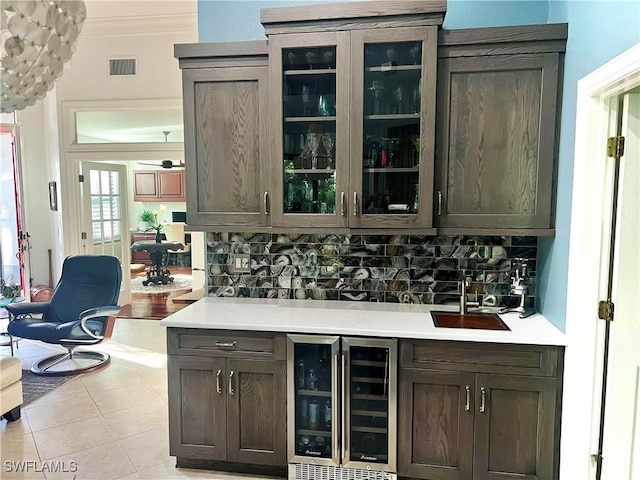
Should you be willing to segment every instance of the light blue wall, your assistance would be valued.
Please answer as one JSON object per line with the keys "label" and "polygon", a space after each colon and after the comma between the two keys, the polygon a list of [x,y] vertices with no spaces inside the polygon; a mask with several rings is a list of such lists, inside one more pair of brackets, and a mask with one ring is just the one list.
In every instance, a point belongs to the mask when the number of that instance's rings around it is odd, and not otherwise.
{"label": "light blue wall", "polygon": [[[591,1],[550,1],[549,23],[569,23],[569,35],[565,57],[557,195],[556,237],[542,239],[539,244],[538,280],[539,302],[540,311],[564,332],[566,324],[566,308],[568,277],[568,263],[572,190],[573,178],[577,93],[577,81],[636,43],[640,40],[640,1]],[[584,261],[598,261],[595,259],[584,259]]]}
{"label": "light blue wall", "polygon": [[[538,277],[539,306],[542,313],[563,331],[566,324],[566,297],[568,277],[568,257],[574,146],[577,81],[640,40],[640,1],[636,0],[513,0],[449,0],[443,28],[452,29],[524,24],[569,23],[569,34],[565,64],[559,159],[558,194],[555,238],[540,239]],[[265,39],[259,20],[261,8],[268,7],[328,3],[319,1],[198,0],[199,42],[235,41]]]}

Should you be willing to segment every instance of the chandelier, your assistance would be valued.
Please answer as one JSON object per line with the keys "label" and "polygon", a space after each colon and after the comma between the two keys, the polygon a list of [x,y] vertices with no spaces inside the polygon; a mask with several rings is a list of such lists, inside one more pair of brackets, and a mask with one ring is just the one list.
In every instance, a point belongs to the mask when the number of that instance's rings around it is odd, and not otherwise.
{"label": "chandelier", "polygon": [[83,0],[1,0],[2,56],[0,63],[1,82],[0,105],[2,113],[9,113],[33,105],[37,100],[42,99],[53,86],[56,79],[62,75],[64,63],[70,59],[75,49],[75,44],[86,16],[86,9]]}

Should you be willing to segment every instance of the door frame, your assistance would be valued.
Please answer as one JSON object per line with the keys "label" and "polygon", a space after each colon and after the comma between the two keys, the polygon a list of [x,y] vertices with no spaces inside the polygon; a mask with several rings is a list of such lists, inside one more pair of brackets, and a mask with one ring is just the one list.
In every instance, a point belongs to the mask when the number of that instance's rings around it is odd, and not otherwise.
{"label": "door frame", "polygon": [[[571,225],[568,273],[566,323],[566,347],[563,395],[560,478],[579,478],[590,479],[595,477],[596,464],[591,455],[597,453],[603,356],[604,323],[597,318],[597,303],[606,297],[606,282],[601,281],[608,261],[609,231],[612,200],[611,178],[613,163],[606,160],[606,141],[610,131],[611,118],[616,116],[618,96],[640,85],[640,42],[582,79],[578,82]],[[597,259],[600,261],[589,261],[584,259]]]}

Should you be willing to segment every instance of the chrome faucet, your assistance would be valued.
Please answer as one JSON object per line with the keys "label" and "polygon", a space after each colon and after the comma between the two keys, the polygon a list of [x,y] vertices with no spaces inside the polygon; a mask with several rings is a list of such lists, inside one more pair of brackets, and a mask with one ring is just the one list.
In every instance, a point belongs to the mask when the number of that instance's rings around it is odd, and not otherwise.
{"label": "chrome faucet", "polygon": [[471,281],[471,277],[467,277],[461,281],[460,309],[460,315],[467,315],[469,307],[479,307],[479,302],[475,301],[470,303],[467,299],[467,288],[470,287]]}

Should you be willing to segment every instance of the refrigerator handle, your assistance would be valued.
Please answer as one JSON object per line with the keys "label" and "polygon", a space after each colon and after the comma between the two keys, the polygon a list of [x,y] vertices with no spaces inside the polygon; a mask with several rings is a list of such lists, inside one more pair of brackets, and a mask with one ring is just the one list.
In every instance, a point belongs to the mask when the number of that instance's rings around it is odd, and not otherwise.
{"label": "refrigerator handle", "polygon": [[339,371],[338,360],[339,354],[337,353],[333,356],[332,375],[332,403],[333,401],[332,410],[332,429],[331,433],[332,443],[332,454],[334,462],[338,465],[340,465],[339,451],[340,441],[338,437],[338,429],[337,420],[338,420],[342,410],[339,400],[340,396],[339,391]]}
{"label": "refrigerator handle", "polygon": [[340,441],[341,445],[341,464],[346,462],[346,420],[345,416],[346,406],[345,402],[346,400],[346,383],[345,356],[343,353],[341,356],[341,367],[342,387],[341,394],[342,398],[341,411],[341,437]]}

